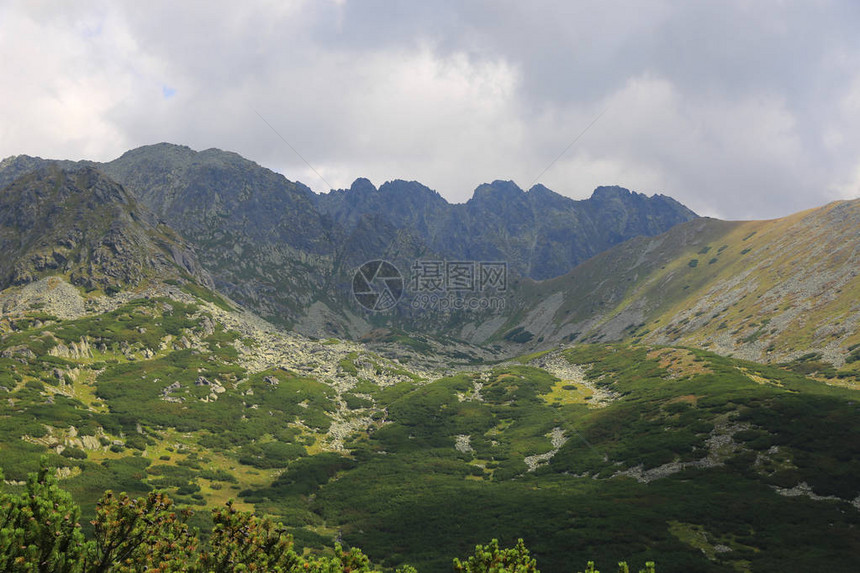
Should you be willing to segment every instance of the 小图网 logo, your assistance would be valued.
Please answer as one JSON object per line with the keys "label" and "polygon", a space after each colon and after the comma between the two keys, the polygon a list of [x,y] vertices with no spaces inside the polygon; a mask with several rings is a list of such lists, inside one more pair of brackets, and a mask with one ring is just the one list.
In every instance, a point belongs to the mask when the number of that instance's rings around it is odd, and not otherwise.
{"label": "\u5c0f\u56fe\u7f51 logo", "polygon": [[499,310],[505,307],[507,287],[507,263],[498,261],[470,261],[416,260],[410,266],[411,272],[408,283],[395,265],[388,261],[379,259],[367,262],[358,268],[353,278],[352,287],[353,296],[362,307],[372,312],[383,312],[393,309],[407,292],[413,295],[407,300],[412,310],[435,310],[440,311],[463,310]]}

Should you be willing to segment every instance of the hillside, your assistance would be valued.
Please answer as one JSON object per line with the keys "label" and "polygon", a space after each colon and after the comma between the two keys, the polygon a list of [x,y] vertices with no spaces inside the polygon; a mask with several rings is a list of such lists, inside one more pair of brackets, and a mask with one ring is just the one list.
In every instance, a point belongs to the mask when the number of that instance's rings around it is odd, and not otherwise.
{"label": "hillside", "polygon": [[[821,363],[818,373],[831,379],[856,380],[860,316],[860,200],[839,202],[777,220],[740,222],[700,219],[678,226],[657,237],[635,239],[596,256],[563,277],[526,286],[520,294],[519,314],[503,328],[521,327],[547,342],[633,340],[645,343],[693,346],[724,354],[769,363],[795,361],[811,353],[818,353],[811,361],[808,355],[803,361]],[[807,365],[807,373],[817,371]]]}
{"label": "hillside", "polygon": [[50,165],[21,177],[0,192],[0,290],[9,286],[27,284],[45,276],[59,274],[67,276],[71,283],[85,288],[118,291],[125,287],[136,286],[149,277],[176,278],[183,276],[207,282],[208,277],[199,266],[192,250],[173,230],[162,224],[121,187],[98,171],[88,167],[66,171]]}

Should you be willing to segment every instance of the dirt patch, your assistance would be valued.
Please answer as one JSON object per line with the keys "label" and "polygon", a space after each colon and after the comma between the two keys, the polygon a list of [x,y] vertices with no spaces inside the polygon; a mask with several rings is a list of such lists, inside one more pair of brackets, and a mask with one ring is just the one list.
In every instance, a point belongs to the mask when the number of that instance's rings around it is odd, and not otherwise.
{"label": "dirt patch", "polygon": [[686,403],[690,404],[694,406],[697,404],[698,396],[692,394],[688,394],[690,395],[679,396],[668,401],[667,404],[678,403]]}
{"label": "dirt patch", "polygon": [[691,376],[713,373],[706,363],[700,359],[690,350],[679,348],[663,348],[661,349],[653,350],[646,355],[648,359],[659,361],[659,366],[667,371],[670,377],[674,379]]}

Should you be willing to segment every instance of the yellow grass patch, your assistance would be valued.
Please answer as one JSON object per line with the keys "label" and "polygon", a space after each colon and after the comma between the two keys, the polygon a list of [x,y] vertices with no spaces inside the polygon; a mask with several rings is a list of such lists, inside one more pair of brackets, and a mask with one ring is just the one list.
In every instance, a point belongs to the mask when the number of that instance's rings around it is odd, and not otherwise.
{"label": "yellow grass patch", "polygon": [[762,385],[766,385],[783,386],[781,382],[763,377],[751,371],[747,368],[743,367],[738,367],[738,369],[746,375],[752,381]]}
{"label": "yellow grass patch", "polygon": [[557,403],[560,404],[585,404],[594,394],[593,390],[582,384],[571,380],[560,380],[554,384],[549,393],[540,396],[549,404]]}

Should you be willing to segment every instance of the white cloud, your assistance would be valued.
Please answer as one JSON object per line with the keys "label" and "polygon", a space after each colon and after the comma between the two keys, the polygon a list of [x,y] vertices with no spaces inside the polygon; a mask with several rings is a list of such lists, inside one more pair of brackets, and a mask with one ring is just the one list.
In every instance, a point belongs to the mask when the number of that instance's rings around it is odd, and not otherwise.
{"label": "white cloud", "polygon": [[539,179],[550,188],[574,197],[585,197],[599,184],[621,184],[641,192],[670,194],[702,213],[734,218],[776,216],[854,193],[860,147],[860,48],[854,39],[860,15],[848,0],[796,6],[777,2],[686,3],[666,0],[643,7],[639,2],[437,3],[297,2],[251,1],[239,7],[225,1],[178,3],[87,3],[8,2],[0,10],[0,53],[5,81],[0,86],[0,156],[24,153],[53,157],[111,159],[131,147],[163,141],[233,150],[322,191],[327,187],[256,115],[257,110],[336,188],[362,175],[379,184],[391,178],[417,179],[454,201],[464,201],[480,182],[507,178],[527,187],[604,108],[607,113]]}

